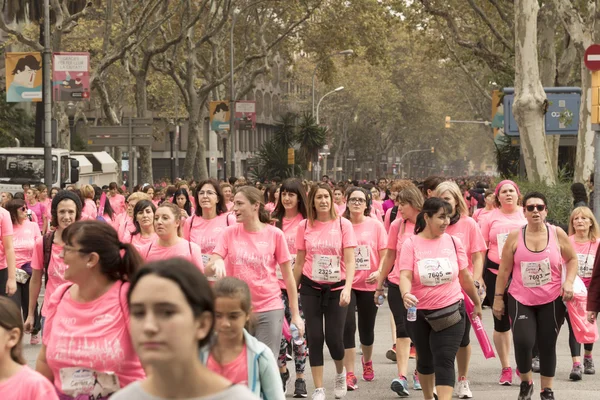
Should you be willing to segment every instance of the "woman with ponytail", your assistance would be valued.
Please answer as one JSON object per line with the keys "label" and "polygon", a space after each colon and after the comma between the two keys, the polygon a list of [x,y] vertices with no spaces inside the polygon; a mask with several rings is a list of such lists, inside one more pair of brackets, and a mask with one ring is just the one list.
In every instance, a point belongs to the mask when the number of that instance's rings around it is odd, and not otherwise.
{"label": "woman with ponytail", "polygon": [[289,298],[289,305],[293,323],[298,327],[301,335],[303,335],[304,323],[299,313],[298,302],[297,285],[292,274],[291,257],[283,232],[270,224],[271,220],[269,214],[265,209],[260,190],[249,186],[243,186],[236,191],[233,210],[237,223],[226,228],[216,245],[205,272],[207,276],[216,275],[217,279],[226,275],[236,277],[248,283],[252,296],[252,309],[256,317],[255,336],[269,347],[274,354],[278,354],[281,341],[284,311],[276,270],[278,264]]}
{"label": "woman with ponytail", "polygon": [[129,310],[127,304],[128,280],[142,264],[142,259],[131,244],[120,242],[117,233],[110,225],[97,221],[88,220],[74,223],[65,229],[62,236],[64,243],[61,255],[67,267],[64,277],[67,282],[57,288],[49,299],[49,312],[46,316],[43,344],[36,363],[36,370],[53,382],[60,398],[65,400],[82,398],[107,399],[113,393],[130,383],[145,378],[145,373],[132,346],[128,326]]}

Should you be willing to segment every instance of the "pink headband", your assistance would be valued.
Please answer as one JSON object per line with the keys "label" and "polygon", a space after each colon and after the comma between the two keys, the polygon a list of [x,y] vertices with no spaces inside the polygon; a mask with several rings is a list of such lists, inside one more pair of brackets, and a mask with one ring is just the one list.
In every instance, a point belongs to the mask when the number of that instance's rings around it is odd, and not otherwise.
{"label": "pink headband", "polygon": [[518,195],[519,196],[520,196],[520,192],[518,187],[516,183],[515,183],[511,180],[502,180],[496,187],[494,193],[496,197],[497,197],[502,186],[503,186],[506,184],[511,184],[515,189]]}

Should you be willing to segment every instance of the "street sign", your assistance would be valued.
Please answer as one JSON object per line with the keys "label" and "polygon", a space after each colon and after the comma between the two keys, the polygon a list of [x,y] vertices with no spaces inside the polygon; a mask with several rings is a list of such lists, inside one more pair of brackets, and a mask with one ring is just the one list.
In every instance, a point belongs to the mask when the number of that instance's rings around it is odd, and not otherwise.
{"label": "street sign", "polygon": [[587,68],[592,71],[596,71],[600,70],[600,44],[591,44],[586,50],[584,56],[584,62]]}

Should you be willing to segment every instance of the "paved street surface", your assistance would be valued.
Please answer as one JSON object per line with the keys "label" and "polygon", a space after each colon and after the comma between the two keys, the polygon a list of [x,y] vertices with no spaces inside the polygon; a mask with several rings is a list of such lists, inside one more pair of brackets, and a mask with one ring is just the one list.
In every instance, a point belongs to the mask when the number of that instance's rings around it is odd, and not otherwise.
{"label": "paved street surface", "polygon": [[[385,358],[385,353],[391,344],[389,328],[389,309],[386,305],[381,308],[377,319],[374,358],[375,380],[371,382],[363,382],[360,363],[360,356],[357,356],[357,364],[356,374],[359,378],[359,390],[352,392],[348,392],[347,399],[393,399],[399,397],[389,389],[390,383],[396,374],[396,365]],[[567,379],[572,365],[568,345],[568,331],[566,323],[561,330],[557,352],[558,356],[557,369],[554,387],[556,399],[581,400],[600,399],[600,345],[597,353],[596,366],[599,370],[598,375],[584,375],[584,380],[577,382],[572,382]],[[495,400],[516,399],[518,395],[518,378],[513,377],[513,387],[506,387],[498,385],[500,367],[497,359],[484,360],[480,349],[474,334],[470,333],[473,346],[473,353],[470,376],[471,388],[475,399]],[[333,365],[326,349],[325,376],[325,385],[328,399],[333,399],[333,388],[334,370]],[[32,346],[26,343],[25,347],[26,358],[30,366],[34,367],[37,354],[40,346]],[[492,337],[492,319],[491,308],[484,310],[484,322],[489,336]],[[309,398],[314,388],[307,365],[307,382],[309,390]],[[410,398],[423,399],[422,392],[411,391]],[[536,394],[532,399],[539,399],[537,394],[539,389],[539,374],[535,375]],[[294,376],[292,372],[291,382],[288,391],[288,398],[292,398]],[[413,370],[415,361],[410,359],[409,366]],[[514,357],[511,352],[511,365],[515,368]],[[287,367],[293,369],[293,363],[289,362]],[[408,379],[412,388],[412,378]],[[29,343],[28,335],[24,342]]]}

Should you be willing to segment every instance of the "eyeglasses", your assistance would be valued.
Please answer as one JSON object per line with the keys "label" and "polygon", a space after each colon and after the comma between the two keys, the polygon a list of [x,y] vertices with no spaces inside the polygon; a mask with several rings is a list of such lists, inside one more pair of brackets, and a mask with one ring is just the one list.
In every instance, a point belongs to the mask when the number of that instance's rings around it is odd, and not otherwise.
{"label": "eyeglasses", "polygon": [[25,206],[22,207],[18,209],[24,212],[28,211],[27,210],[27,207]]}
{"label": "eyeglasses", "polygon": [[359,198],[353,197],[348,200],[349,203],[362,204],[363,204],[367,201],[363,198]]}
{"label": "eyeglasses", "polygon": [[528,205],[525,207],[528,212],[533,212],[536,208],[538,212],[541,212],[545,210],[547,206],[540,204],[537,205]]}
{"label": "eyeglasses", "polygon": [[218,194],[214,191],[210,190],[205,190],[207,191],[199,191],[198,193],[198,197],[211,196],[216,195]]}

